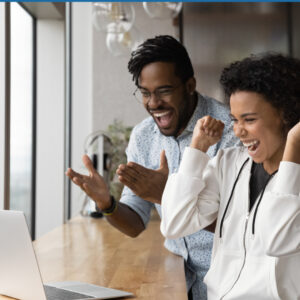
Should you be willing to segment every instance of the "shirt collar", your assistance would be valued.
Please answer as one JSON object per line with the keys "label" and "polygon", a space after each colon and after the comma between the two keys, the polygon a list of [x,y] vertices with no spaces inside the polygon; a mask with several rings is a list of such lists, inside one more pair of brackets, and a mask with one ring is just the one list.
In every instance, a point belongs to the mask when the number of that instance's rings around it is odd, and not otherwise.
{"label": "shirt collar", "polygon": [[198,120],[207,114],[206,102],[204,97],[197,92],[197,104],[195,108],[194,112],[187,125],[182,134],[185,132],[193,132],[195,126]]}

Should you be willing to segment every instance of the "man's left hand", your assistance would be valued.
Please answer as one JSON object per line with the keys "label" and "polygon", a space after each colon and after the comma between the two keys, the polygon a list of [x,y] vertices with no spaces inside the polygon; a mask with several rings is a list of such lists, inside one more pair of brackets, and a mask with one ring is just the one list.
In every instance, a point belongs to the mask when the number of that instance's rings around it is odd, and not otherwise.
{"label": "man's left hand", "polygon": [[160,204],[162,196],[168,177],[169,170],[167,160],[165,155],[165,151],[163,150],[160,155],[160,165],[159,169],[155,170],[149,169],[142,166],[136,163],[132,162],[126,163],[119,166],[116,172],[118,176],[120,181],[134,192],[135,194],[143,199],[151,202]]}

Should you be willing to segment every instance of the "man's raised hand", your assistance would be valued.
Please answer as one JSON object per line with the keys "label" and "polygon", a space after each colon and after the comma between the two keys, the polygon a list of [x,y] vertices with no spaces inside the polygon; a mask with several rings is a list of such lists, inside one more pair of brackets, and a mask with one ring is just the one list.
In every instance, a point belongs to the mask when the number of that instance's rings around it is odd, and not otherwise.
{"label": "man's raised hand", "polygon": [[96,202],[97,205],[100,210],[107,209],[111,204],[110,196],[108,188],[103,178],[96,170],[93,166],[92,162],[88,156],[84,155],[82,159],[85,166],[89,172],[89,175],[83,175],[74,171],[72,168],[68,168],[65,174],[77,185],[92,199]]}
{"label": "man's raised hand", "polygon": [[138,196],[144,199],[153,203],[161,203],[162,196],[168,177],[169,170],[167,160],[165,155],[165,151],[163,150],[160,155],[160,167],[156,170],[149,169],[142,166],[136,163],[132,162],[128,162],[127,164],[123,164],[119,166],[116,173],[119,177],[120,181],[129,188]]}

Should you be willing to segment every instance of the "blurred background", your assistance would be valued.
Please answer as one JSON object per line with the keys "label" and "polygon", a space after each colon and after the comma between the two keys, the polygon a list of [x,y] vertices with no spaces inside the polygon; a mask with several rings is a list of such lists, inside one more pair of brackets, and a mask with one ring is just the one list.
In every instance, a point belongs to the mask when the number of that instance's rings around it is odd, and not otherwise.
{"label": "blurred background", "polygon": [[101,163],[106,150],[106,144],[96,139],[104,133],[114,136],[116,128],[122,134],[118,138],[120,153],[124,150],[131,127],[147,117],[147,113],[132,95],[135,87],[127,68],[130,52],[146,39],[161,34],[173,35],[186,46],[193,64],[199,92],[223,101],[223,95],[218,82],[222,68],[232,62],[252,54],[268,51],[274,51],[300,58],[300,3],[203,3],[157,2],[121,3],[97,2],[89,3],[14,2],[0,4],[0,204],[0,208],[21,210],[25,212],[33,239],[77,215],[83,208],[84,196],[76,186],[72,186],[63,173],[69,165],[79,172],[85,172],[80,158],[84,152],[98,153]]}

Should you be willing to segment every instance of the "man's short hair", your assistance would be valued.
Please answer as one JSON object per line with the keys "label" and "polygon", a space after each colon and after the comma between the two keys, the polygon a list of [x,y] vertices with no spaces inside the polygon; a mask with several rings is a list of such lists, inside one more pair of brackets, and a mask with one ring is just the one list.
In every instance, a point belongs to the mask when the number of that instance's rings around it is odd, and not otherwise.
{"label": "man's short hair", "polygon": [[194,71],[188,54],[184,46],[178,41],[174,38],[168,35],[161,35],[154,38],[148,39],[139,46],[136,51],[132,51],[131,57],[128,64],[128,68],[129,72],[133,75],[133,80],[138,87],[138,80],[141,72],[145,65],[155,62],[165,62],[174,63],[175,67],[175,73],[182,81],[184,83],[190,78],[194,76]]}

